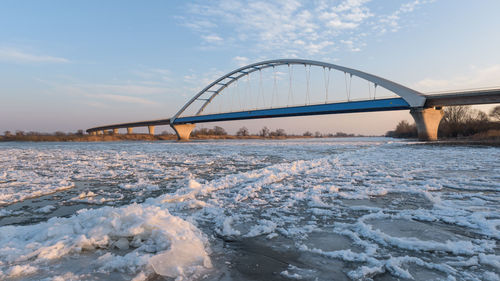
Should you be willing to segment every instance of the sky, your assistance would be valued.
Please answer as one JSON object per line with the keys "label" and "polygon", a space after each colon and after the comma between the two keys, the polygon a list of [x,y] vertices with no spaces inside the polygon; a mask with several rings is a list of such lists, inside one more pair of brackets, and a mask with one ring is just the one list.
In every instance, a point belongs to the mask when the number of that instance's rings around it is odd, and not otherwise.
{"label": "sky", "polygon": [[[425,93],[459,89],[500,87],[500,0],[469,1],[465,0],[341,0],[298,1],[294,0],[243,1],[239,0],[190,1],[36,1],[1,0],[0,14],[0,133],[6,131],[71,132],[100,125],[171,117],[196,93],[216,78],[243,65],[269,59],[296,58],[324,61],[372,73]],[[407,110],[394,112],[365,113],[204,124],[200,127],[222,126],[232,133],[244,125],[256,133],[264,124],[272,129],[283,128],[288,132],[320,131],[326,133],[341,131],[349,133],[377,135],[392,129],[402,119],[413,121]],[[174,132],[166,126],[155,130]],[[487,112],[493,106],[480,106]]]}

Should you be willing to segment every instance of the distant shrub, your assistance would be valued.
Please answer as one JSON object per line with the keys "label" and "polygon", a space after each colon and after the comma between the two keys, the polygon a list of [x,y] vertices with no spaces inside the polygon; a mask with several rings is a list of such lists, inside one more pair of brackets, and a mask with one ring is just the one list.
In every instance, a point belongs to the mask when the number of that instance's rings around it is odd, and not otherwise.
{"label": "distant shrub", "polygon": [[270,135],[268,136],[277,137],[287,136],[287,135],[284,129],[279,128],[274,131],[268,134]]}
{"label": "distant shrub", "polygon": [[415,124],[410,124],[407,120],[403,120],[399,122],[394,131],[390,131],[386,133],[386,136],[390,137],[401,138],[415,138],[418,136],[417,129]]}
{"label": "distant shrub", "polygon": [[222,127],[216,126],[213,129],[201,128],[193,131],[192,134],[193,136],[212,135],[219,135],[217,136],[227,135],[227,133]]}

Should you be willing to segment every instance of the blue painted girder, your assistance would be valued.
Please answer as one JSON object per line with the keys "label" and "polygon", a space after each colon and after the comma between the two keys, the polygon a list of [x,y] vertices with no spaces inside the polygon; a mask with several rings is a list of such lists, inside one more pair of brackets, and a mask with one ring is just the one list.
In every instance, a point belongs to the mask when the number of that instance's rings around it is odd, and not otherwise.
{"label": "blue painted girder", "polygon": [[224,113],[203,115],[184,117],[178,117],[172,124],[196,123],[226,121],[250,119],[283,117],[300,116],[315,115],[362,112],[385,111],[410,109],[409,105],[403,98],[391,98],[387,99],[383,99],[360,101],[356,101],[335,103],[300,106],[266,109],[261,109],[246,111]]}

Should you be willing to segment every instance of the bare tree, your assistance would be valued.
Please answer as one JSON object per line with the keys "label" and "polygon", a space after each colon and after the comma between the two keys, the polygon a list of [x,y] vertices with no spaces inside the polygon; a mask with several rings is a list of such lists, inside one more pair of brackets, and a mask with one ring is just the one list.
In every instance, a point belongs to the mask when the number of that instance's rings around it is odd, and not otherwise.
{"label": "bare tree", "polygon": [[315,137],[318,138],[322,137],[322,133],[318,131],[315,132]]}
{"label": "bare tree", "polygon": [[490,126],[487,114],[479,110],[472,109],[471,106],[452,106],[444,108],[444,115],[439,128],[439,132],[440,136],[447,137],[452,137],[473,135],[481,131],[487,131]]}
{"label": "bare tree", "polygon": [[236,135],[239,136],[249,136],[249,131],[246,127],[242,127],[237,131]]}
{"label": "bare tree", "polygon": [[223,128],[219,126],[215,126],[213,130],[213,134],[216,135],[227,135],[227,133]]}
{"label": "bare tree", "polygon": [[448,106],[450,107],[445,107],[444,110],[443,122],[454,125],[458,124],[462,124],[469,120],[470,118],[471,112],[472,114],[471,106]]}
{"label": "bare tree", "polygon": [[277,129],[273,132],[269,133],[270,136],[285,136],[287,135],[284,129],[278,128],[280,129]]}
{"label": "bare tree", "polygon": [[309,131],[305,131],[307,132],[303,133],[303,136],[311,137],[313,134]]}
{"label": "bare tree", "polygon": [[270,132],[270,129],[268,127],[264,126],[259,132],[259,136],[264,137],[265,137],[269,136]]}
{"label": "bare tree", "polygon": [[496,106],[496,107],[492,109],[489,115],[489,116],[495,120],[500,121],[500,106]]}

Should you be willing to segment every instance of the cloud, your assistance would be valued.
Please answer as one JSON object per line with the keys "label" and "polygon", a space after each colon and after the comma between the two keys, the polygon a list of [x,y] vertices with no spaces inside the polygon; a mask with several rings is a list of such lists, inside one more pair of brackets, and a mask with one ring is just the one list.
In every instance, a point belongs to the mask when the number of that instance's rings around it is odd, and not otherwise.
{"label": "cloud", "polygon": [[402,19],[400,18],[406,14],[413,12],[420,6],[434,2],[436,0],[413,0],[413,1],[401,4],[399,8],[391,14],[385,15],[381,15],[376,23],[373,28],[383,34],[389,31],[393,32],[397,32],[401,28],[400,23]]}
{"label": "cloud", "polygon": [[[391,10],[386,8],[385,14],[377,13],[370,9],[371,0],[317,0],[313,1],[299,0],[256,0],[252,1],[242,0],[218,0],[209,2],[203,1],[188,4],[188,14],[184,17],[180,18],[184,25],[199,34],[204,44],[211,44],[218,47],[224,39],[224,46],[230,47],[243,46],[252,50],[259,55],[263,52],[272,52],[274,56],[319,56],[340,50],[358,52],[365,44],[366,34],[376,30],[380,35],[388,30],[397,31],[400,27],[400,22],[404,19],[404,15],[415,11],[417,7],[433,1],[427,0],[414,0],[402,4]],[[354,42],[351,44],[338,44],[341,40]],[[363,32],[365,36],[359,36]]]}
{"label": "cloud", "polygon": [[242,67],[248,65],[250,60],[248,59],[250,58],[239,56],[237,56],[233,58],[233,61],[237,63],[236,64],[240,67]]}
{"label": "cloud", "polygon": [[453,90],[463,90],[488,87],[500,87],[500,83],[498,79],[500,76],[500,64],[480,68],[473,65],[466,73],[459,74],[451,77],[438,79],[428,78],[423,79],[417,82],[412,85],[414,89],[424,92],[433,92]]}
{"label": "cloud", "polygon": [[133,95],[137,96],[146,95],[153,95],[165,93],[165,88],[161,87],[148,86],[136,84],[82,84],[78,86],[82,89],[97,93],[106,93],[124,95]]}
{"label": "cloud", "polygon": [[40,55],[28,53],[20,50],[9,48],[0,48],[0,61],[8,62],[25,63],[67,63],[71,61],[65,58],[45,55]]}
{"label": "cloud", "polygon": [[110,94],[103,94],[101,95],[90,95],[88,96],[93,97],[101,99],[105,99],[118,102],[129,103],[135,104],[152,105],[156,105],[157,103],[153,101],[144,98],[127,96],[122,95]]}
{"label": "cloud", "polygon": [[204,40],[209,43],[220,43],[224,40],[222,38],[217,35],[213,34],[209,35],[204,35],[202,36],[203,40]]}
{"label": "cloud", "polygon": [[58,82],[44,80],[38,79],[38,81],[48,86],[48,89],[45,90],[46,93],[55,93],[74,96],[77,99],[82,99],[82,103],[95,107],[99,107],[104,108],[113,104],[109,102],[115,102],[135,104],[147,105],[149,106],[158,105],[160,104],[152,99],[158,100],[158,94],[165,94],[169,92],[167,88],[159,86],[154,86],[144,85],[140,82],[134,83],[127,82],[122,84],[105,84],[83,83],[74,80]]}

